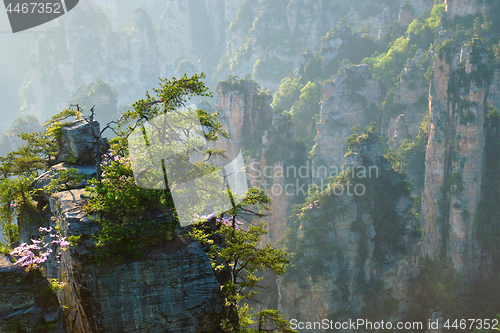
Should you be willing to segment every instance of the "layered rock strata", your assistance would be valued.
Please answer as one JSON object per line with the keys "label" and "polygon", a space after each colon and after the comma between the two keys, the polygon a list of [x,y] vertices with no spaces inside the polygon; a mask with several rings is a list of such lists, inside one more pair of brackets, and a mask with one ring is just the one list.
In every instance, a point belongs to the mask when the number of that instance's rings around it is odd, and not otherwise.
{"label": "layered rock strata", "polygon": [[[380,87],[378,81],[371,78],[367,65],[360,65],[351,67],[345,70],[339,75],[334,75],[332,81],[325,84],[323,91],[323,97],[320,110],[320,120],[318,126],[318,133],[316,141],[315,156],[317,165],[326,165],[328,168],[335,167],[339,170],[343,162],[343,158],[345,151],[344,141],[352,134],[352,128],[356,125],[367,126],[369,122],[374,120],[373,116],[376,115],[380,102],[381,96]],[[320,178],[326,178],[326,175],[319,175]]]}
{"label": "layered rock strata", "polygon": [[476,236],[474,221],[478,206],[481,201],[481,187],[484,181],[486,127],[485,122],[487,111],[488,95],[491,103],[495,103],[498,95],[498,74],[495,73],[490,81],[481,78],[485,73],[484,68],[479,71],[486,58],[485,50],[479,44],[474,47],[466,45],[460,49],[445,49],[437,56],[430,93],[430,128],[426,159],[425,186],[422,202],[423,225],[425,229],[424,253],[432,257],[438,255],[451,258],[455,267],[469,276],[474,275],[482,266],[483,262]]}

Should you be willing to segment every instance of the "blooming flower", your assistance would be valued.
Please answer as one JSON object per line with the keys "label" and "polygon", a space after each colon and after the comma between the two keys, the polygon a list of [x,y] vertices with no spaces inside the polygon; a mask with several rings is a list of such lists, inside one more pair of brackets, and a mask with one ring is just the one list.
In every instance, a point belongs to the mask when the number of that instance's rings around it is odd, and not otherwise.
{"label": "blooming flower", "polygon": [[[61,247],[64,247],[69,245],[65,238],[60,236],[59,231],[54,234],[49,234],[52,232],[52,228],[39,227],[39,231],[48,233],[52,239],[49,243],[46,243],[41,240],[32,240],[32,244],[22,243],[8,254],[16,258],[14,265],[25,268],[26,271],[38,268],[40,264],[45,263],[54,252],[49,246],[56,244]],[[60,263],[59,258],[61,251],[56,256],[57,263]]]}

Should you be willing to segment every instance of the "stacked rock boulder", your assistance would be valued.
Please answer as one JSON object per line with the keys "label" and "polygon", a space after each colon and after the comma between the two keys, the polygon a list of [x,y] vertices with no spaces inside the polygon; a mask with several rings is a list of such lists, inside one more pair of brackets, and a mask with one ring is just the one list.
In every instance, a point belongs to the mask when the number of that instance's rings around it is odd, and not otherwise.
{"label": "stacked rock boulder", "polygon": [[[72,236],[80,237],[78,241],[61,254],[60,262],[48,262],[43,269],[46,278],[56,278],[66,284],[57,294],[61,321],[65,323],[61,328],[62,332],[196,332],[213,330],[219,321],[222,311],[222,303],[219,284],[207,256],[199,244],[180,236],[156,245],[153,250],[145,250],[141,259],[117,260],[98,265],[90,258],[95,246],[94,236],[99,230],[99,223],[83,211],[86,196],[85,187],[88,179],[95,177],[95,141],[90,133],[99,131],[99,123],[90,124],[81,122],[63,128],[58,139],[59,149],[59,162],[46,173],[37,178],[33,185],[37,190],[38,212],[28,225],[20,225],[20,239],[24,241],[32,239],[36,234],[39,227],[58,228],[62,236],[68,239]],[[58,171],[72,167],[85,176],[80,183],[51,195],[44,190],[51,180],[58,177]],[[26,288],[26,282],[11,264],[0,269],[0,274],[10,274],[7,289],[17,288],[15,283],[19,283],[19,288]],[[4,317],[15,311],[29,310],[33,302],[25,305],[14,306],[5,312],[0,304],[0,328]],[[21,302],[23,293],[11,293],[12,304]],[[4,286],[6,280],[2,276],[0,286]],[[106,147],[107,141],[103,140],[101,146]]]}

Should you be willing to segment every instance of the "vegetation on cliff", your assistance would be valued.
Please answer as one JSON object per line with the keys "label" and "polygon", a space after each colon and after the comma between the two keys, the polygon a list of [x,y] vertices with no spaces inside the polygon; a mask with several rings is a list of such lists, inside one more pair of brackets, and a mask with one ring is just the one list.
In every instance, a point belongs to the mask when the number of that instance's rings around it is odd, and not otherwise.
{"label": "vegetation on cliff", "polygon": [[[173,240],[180,233],[193,239],[205,246],[221,285],[221,296],[225,300],[223,318],[217,331],[224,332],[258,332],[267,331],[292,332],[287,321],[278,310],[266,309],[254,312],[248,303],[256,293],[255,289],[261,279],[255,273],[270,269],[278,274],[284,274],[287,263],[286,253],[269,245],[259,249],[260,238],[267,233],[265,224],[252,225],[252,221],[242,216],[248,224],[244,226],[235,217],[244,214],[263,217],[263,212],[253,210],[259,207],[268,211],[270,200],[261,190],[251,188],[238,205],[234,204],[233,195],[229,192],[233,205],[228,218],[222,213],[214,214],[214,229],[206,228],[207,222],[181,229],[168,182],[163,190],[140,188],[135,182],[127,138],[135,128],[142,127],[150,120],[162,114],[173,112],[184,106],[191,97],[212,96],[202,81],[203,75],[190,77],[186,75],[179,79],[161,80],[159,88],[154,88],[155,96],[147,93],[145,98],[134,103],[134,109],[123,113],[117,121],[109,122],[94,140],[102,140],[101,134],[115,123],[119,126],[113,130],[119,135],[111,143],[111,149],[100,158],[94,158],[99,175],[89,181],[84,209],[99,224],[99,231],[93,235],[94,250],[91,256],[96,264],[108,263],[125,258],[141,259],[149,247]],[[84,115],[82,110],[77,104],[74,109],[65,110],[48,120],[46,131],[22,136],[28,143],[2,160],[3,181],[0,188],[3,200],[1,210],[5,229],[9,236],[9,245],[17,241],[17,229],[14,223],[16,216],[20,225],[28,222],[22,218],[33,218],[34,214],[42,212],[46,209],[36,205],[41,202],[32,186],[35,177],[55,164],[61,157],[55,146],[62,128],[87,120],[91,124],[93,119]],[[30,268],[36,268],[46,260],[59,260],[49,257],[48,251],[35,240],[33,245],[22,244],[11,252],[21,265],[28,263]],[[58,171],[58,177],[51,180],[44,190],[47,195],[74,187],[83,180],[76,168]],[[200,109],[196,112],[204,130],[204,139],[214,141],[227,134],[216,120],[218,114],[212,114]],[[74,246],[88,240],[74,234],[69,242],[63,238],[55,240],[63,247]],[[201,164],[195,166],[200,171],[213,170],[212,166]],[[207,149],[204,153],[213,155],[225,153],[214,149]],[[76,158],[70,154],[66,163],[76,163]],[[189,177],[196,177],[199,172],[195,172]],[[177,169],[183,173],[182,165]],[[91,118],[95,114],[92,108]]]}
{"label": "vegetation on cliff", "polygon": [[[464,60],[450,72],[449,82],[436,82],[447,85],[448,102],[458,118],[457,124],[443,123],[441,133],[453,126],[468,126],[478,120],[471,110],[478,105],[465,99],[473,87],[487,89],[499,67],[500,0],[485,0],[489,10],[477,14],[449,19],[445,4],[438,1],[408,25],[388,21],[389,35],[377,39],[373,34],[373,27],[349,25],[352,16],[364,19],[386,6],[399,9],[397,1],[354,1],[350,13],[333,2],[297,1],[264,1],[246,0],[240,2],[228,31],[229,39],[227,54],[221,58],[218,72],[241,70],[252,72],[253,77],[277,88],[269,111],[265,102],[269,96],[249,75],[243,79],[231,75],[219,84],[221,92],[249,97],[252,89],[251,114],[245,111],[241,135],[251,158],[261,158],[269,165],[280,163],[285,166],[327,164],[313,155],[319,144],[317,123],[334,99],[326,100],[322,94],[336,72],[339,93],[346,101],[362,105],[367,117],[351,130],[340,120],[335,120],[327,130],[334,132],[347,127],[348,134],[339,142],[329,142],[343,147],[346,160],[368,167],[370,162],[385,170],[382,177],[364,179],[348,168],[322,186],[312,186],[309,195],[297,195],[287,209],[289,229],[281,243],[290,254],[291,266],[282,281],[296,281],[301,288],[325,278],[334,280],[335,289],[330,298],[346,305],[330,311],[330,318],[361,316],[375,320],[406,315],[408,320],[427,321],[432,309],[448,318],[495,316],[499,310],[498,284],[500,231],[498,213],[498,110],[489,106],[486,122],[486,156],[480,202],[471,225],[481,250],[480,261],[493,263],[489,277],[470,282],[451,266],[446,248],[452,226],[448,216],[440,216],[441,258],[422,259],[419,275],[413,277],[408,301],[396,299],[382,282],[384,264],[397,262],[413,244],[421,244],[420,195],[424,188],[426,158],[432,122],[427,95],[434,73],[453,63],[462,47],[470,49],[470,65]],[[283,274],[287,261],[283,251],[257,246],[266,229],[264,225],[241,227],[236,217],[250,205],[270,204],[263,192],[251,192],[244,205],[233,205],[233,212],[183,230],[178,224],[174,204],[167,184],[165,190],[140,189],[134,182],[126,136],[155,117],[186,105],[188,98],[213,97],[199,76],[161,81],[160,88],[135,103],[132,110],[125,112],[120,120],[121,130],[102,162],[102,178],[90,181],[87,211],[94,215],[102,230],[96,235],[95,257],[100,261],[126,256],[137,259],[145,247],[176,238],[179,233],[192,237],[204,245],[221,280],[222,294],[226,302],[223,329],[253,332],[251,322],[266,323],[260,330],[287,330],[283,317],[275,309],[253,313],[249,302],[258,283],[257,271],[270,269],[278,275]],[[67,124],[64,113],[53,118],[45,132],[23,136],[26,145],[1,158],[0,215],[10,245],[18,238],[15,220],[31,219],[34,213],[47,211],[35,206],[36,194],[30,186],[38,171],[46,171],[58,160],[55,139]],[[345,258],[347,249],[334,242],[330,226],[354,210],[358,215],[348,228],[354,240],[356,277],[352,276]],[[226,42],[223,29],[217,37],[204,7],[195,9],[190,2],[191,18],[199,18],[209,27],[198,35],[193,20],[188,27],[191,38],[202,47],[204,54],[210,53],[215,36]],[[413,110],[420,116],[413,130],[396,144],[387,141],[386,133],[393,132],[395,117]],[[453,204],[446,198],[447,192],[464,192],[463,176],[459,171],[446,171],[445,187],[435,197],[443,195],[439,207],[461,209],[459,202]],[[96,80],[71,97],[73,101],[89,109],[89,96],[101,93],[117,99],[110,86]],[[199,109],[198,116],[207,131],[204,138],[211,141],[225,135],[215,115]],[[201,65],[186,55],[164,65],[178,74],[195,73]],[[72,187],[81,180],[69,170],[45,189],[47,193]],[[353,189],[358,184],[367,192],[349,202],[324,190],[326,186],[339,190]],[[137,11],[137,27],[147,29],[147,40],[156,39],[147,15],[143,9]],[[376,82],[375,103],[370,103],[358,92],[369,82]],[[380,143],[382,154],[375,163],[362,149]],[[308,42],[312,16],[319,21],[311,30],[324,36],[320,41]],[[416,102],[405,104],[399,94],[419,90]],[[33,86],[23,88],[23,94],[29,102],[34,99]],[[367,75],[357,75],[352,67],[362,63]],[[298,187],[316,180],[309,176],[296,182]],[[360,307],[354,309],[349,302],[360,294]],[[413,303],[406,314],[398,312],[404,303]],[[2,137],[4,147],[8,143],[13,131]],[[200,165],[199,174],[214,169]],[[333,27],[331,18],[344,17]],[[407,0],[400,11],[412,9]],[[456,162],[456,153],[449,152],[450,161]],[[210,64],[215,64],[217,55],[211,54]],[[463,210],[461,214],[467,218],[469,211]],[[36,122],[30,118],[18,122]],[[209,154],[223,153],[208,149]],[[403,203],[413,214],[402,209]]]}

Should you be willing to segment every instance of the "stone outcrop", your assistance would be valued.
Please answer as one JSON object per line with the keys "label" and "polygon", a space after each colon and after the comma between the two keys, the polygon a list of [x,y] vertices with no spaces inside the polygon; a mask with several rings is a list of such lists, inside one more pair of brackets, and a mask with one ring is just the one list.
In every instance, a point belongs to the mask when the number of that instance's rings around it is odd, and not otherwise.
{"label": "stone outcrop", "polygon": [[[74,244],[62,251],[58,262],[50,260],[44,264],[43,271],[46,278],[55,278],[66,284],[51,304],[51,312],[42,307],[25,291],[30,285],[20,272],[11,267],[2,257],[0,271],[2,284],[0,288],[13,300],[0,309],[0,319],[12,318],[28,325],[50,323],[61,332],[189,332],[212,331],[220,321],[223,305],[217,278],[208,258],[199,244],[181,236],[159,242],[152,239],[142,245],[140,259],[131,255],[121,260],[109,260],[99,263],[92,260],[96,246],[94,235],[101,230],[96,220],[83,211],[87,194],[83,188],[88,178],[95,176],[95,165],[76,165],[61,163],[36,179],[33,185],[37,190],[38,208],[29,211],[20,220],[20,240],[27,243],[36,238],[40,227],[57,229],[64,238],[71,240]],[[68,186],[53,193],[45,193],[46,187],[52,179],[58,179],[58,172],[73,167],[85,176],[81,183]],[[78,125],[66,127],[62,136],[74,138],[72,147],[82,158],[78,161],[85,161],[84,154],[92,156],[92,152],[84,139],[88,134]],[[10,325],[13,320],[0,321],[0,325]],[[48,280],[42,277],[41,283]],[[10,274],[4,278],[2,274]]]}
{"label": "stone outcrop", "polygon": [[100,131],[100,127],[97,121],[92,122],[91,124],[84,121],[80,121],[70,125],[61,127],[61,134],[57,136],[58,150],[58,161],[68,161],[79,165],[88,164],[94,162],[95,164],[96,156],[95,148],[96,146],[96,140],[93,135],[99,136]]}
{"label": "stone outcrop", "polygon": [[[428,97],[429,93],[429,86],[424,74],[430,63],[422,61],[423,52],[420,48],[413,59],[407,61],[405,68],[401,74],[399,84],[395,90],[393,101],[394,109],[399,110],[405,115],[405,122],[407,123],[409,135],[413,138],[418,135],[419,128],[423,119],[426,114],[429,107]],[[396,122],[401,113],[390,113],[387,118],[382,121],[382,131],[389,139],[394,137],[397,126]]]}
{"label": "stone outcrop", "polygon": [[385,9],[384,7],[383,13],[377,17],[378,32],[377,37],[379,41],[386,41],[390,36],[392,32],[392,23],[390,13],[390,8],[386,7]]}
{"label": "stone outcrop", "polygon": [[[313,203],[299,216],[300,225],[296,241],[301,250],[300,259],[294,262],[295,268],[291,269],[285,277],[279,279],[279,306],[287,316],[304,321],[320,321],[326,317],[335,321],[355,316],[366,316],[369,307],[382,309],[383,299],[392,299],[396,307],[384,310],[384,315],[394,318],[401,318],[410,305],[408,290],[411,278],[419,273],[419,261],[420,249],[412,232],[415,228],[415,222],[410,211],[412,204],[408,194],[402,194],[393,202],[393,206],[386,206],[385,210],[394,209],[397,218],[391,228],[401,228],[401,251],[388,250],[381,258],[378,254],[380,249],[378,234],[382,232],[382,226],[369,206],[381,204],[376,202],[366,203],[364,197],[354,195],[352,185],[350,195],[340,186],[335,188],[321,202],[321,206]],[[349,172],[366,164],[377,167],[377,175],[371,174],[372,180],[386,185],[402,182],[402,176],[392,170],[389,162],[380,157],[380,147],[376,137],[356,147],[346,157],[343,168]],[[381,284],[385,285],[376,298],[371,298],[362,292],[362,285],[373,285]],[[365,193],[368,197],[373,198],[382,194]],[[325,332],[317,329],[312,332]]]}
{"label": "stone outcrop", "polygon": [[398,14],[398,19],[399,27],[403,29],[406,29],[411,23],[415,18],[415,15],[413,7],[411,4],[407,4],[409,5],[402,5]]}
{"label": "stone outcrop", "polygon": [[[223,125],[224,129],[231,135],[231,139],[223,139],[216,143],[216,148],[225,150],[231,159],[237,156],[240,150],[244,153],[244,157],[248,164],[247,169],[248,177],[252,186],[260,186],[271,198],[271,213],[266,219],[269,233],[263,238],[263,243],[273,243],[282,237],[284,232],[287,228],[287,220],[283,217],[288,215],[290,205],[295,199],[295,179],[293,179],[293,184],[281,173],[275,171],[284,168],[286,160],[296,159],[300,165],[305,165],[305,153],[300,150],[295,139],[293,126],[287,117],[280,115],[274,115],[271,107],[272,96],[257,91],[250,81],[242,81],[231,86],[220,84],[218,88],[218,105],[221,109],[219,120]],[[288,192],[294,194],[288,195],[283,191],[288,183]]]}
{"label": "stone outcrop", "polygon": [[168,331],[185,332],[195,332],[215,326],[222,312],[222,304],[219,287],[215,274],[206,255],[199,244],[181,237],[147,249],[144,259],[94,265],[87,260],[93,245],[89,237],[99,229],[93,220],[81,211],[83,202],[84,190],[72,190],[58,193],[51,198],[52,213],[59,220],[52,220],[52,228],[59,222],[63,235],[68,237],[72,235],[82,235],[78,245],[63,255],[60,267],[54,264],[46,269],[49,273],[67,283],[66,287],[60,292],[59,301],[68,307],[64,312],[67,330],[75,332],[162,332]]}
{"label": "stone outcrop", "polygon": [[328,66],[331,62],[333,60],[342,52],[342,48],[344,48],[351,43],[353,39],[351,29],[345,25],[341,25],[336,29],[334,34],[328,34],[326,41],[322,43],[320,50],[320,55],[323,60],[323,65],[324,67]]}
{"label": "stone outcrop", "polygon": [[45,187],[49,185],[53,179],[57,181],[61,178],[59,172],[68,170],[72,168],[77,170],[78,174],[82,176],[82,180],[75,184],[67,184],[65,190],[85,188],[88,184],[87,180],[89,180],[96,177],[96,170],[95,165],[77,165],[65,163],[64,162],[55,165],[50,168],[50,170],[44,173],[35,179],[33,186],[34,189],[37,190],[38,195],[42,197],[44,201],[49,202],[51,194],[49,194],[44,191]]}
{"label": "stone outcrop", "polygon": [[[320,119],[318,127],[318,135],[316,140],[315,157],[318,165],[325,165],[329,167],[335,166],[339,169],[343,162],[345,140],[352,134],[351,128],[356,125],[367,126],[372,119],[371,113],[376,113],[380,104],[380,89],[378,81],[371,79],[367,65],[360,65],[351,67],[345,70],[339,75],[333,75],[333,82],[326,83],[323,90],[323,98],[320,111]],[[319,176],[326,179],[325,175]]]}
{"label": "stone outcrop", "polygon": [[[498,82],[492,80],[490,85],[487,81],[480,84],[471,77],[480,77],[485,73],[478,73],[478,63],[473,63],[473,52],[478,52],[480,61],[485,61],[484,49],[479,44],[474,47],[465,46],[458,50],[453,48],[442,50],[436,60],[430,94],[430,129],[426,160],[425,186],[422,202],[423,225],[425,229],[424,253],[430,255],[450,256],[455,267],[469,277],[477,276],[477,272],[488,268],[477,242],[474,218],[481,199],[481,186],[484,180],[486,126],[485,128],[487,95],[498,96]],[[493,74],[494,80],[499,77]]]}
{"label": "stone outcrop", "polygon": [[[291,206],[298,202],[300,183],[295,180],[304,181],[307,189],[315,180],[313,175],[295,178],[285,173],[290,159],[299,159],[296,168],[307,167],[308,163],[305,156],[291,155],[300,151],[298,146],[287,146],[295,144],[294,133],[285,115],[273,115],[269,129],[265,124],[270,121],[264,115],[271,112],[269,106],[271,98],[264,96],[265,104],[260,104],[258,94],[247,81],[230,87],[219,86],[218,104],[221,108],[220,119],[226,129],[233,137],[217,148],[235,151],[232,143],[248,152],[249,166],[247,170],[251,183],[268,189],[267,194],[272,198],[272,213],[267,218],[270,233],[263,243],[274,243],[287,233],[297,232],[297,240],[301,245],[300,255],[302,259],[293,262],[299,268],[291,268],[287,276],[278,278],[266,276],[265,284],[270,288],[265,297],[259,296],[256,307],[278,306],[289,318],[298,318],[302,321],[316,321],[337,316],[344,310],[359,314],[362,308],[374,305],[367,297],[359,292],[361,275],[370,284],[384,283],[387,288],[379,292],[396,305],[391,311],[394,319],[403,317],[411,302],[408,291],[411,278],[419,274],[420,239],[416,233],[417,223],[411,212],[413,205],[408,193],[403,193],[383,210],[393,209],[396,217],[391,228],[400,230],[399,250],[390,249],[382,258],[377,254],[380,249],[380,236],[384,231],[370,207],[376,206],[380,203],[361,204],[358,198],[346,194],[335,196],[325,207],[312,209],[309,214],[311,218],[302,220],[298,231],[290,230],[291,224],[284,216],[291,216]],[[351,127],[357,124],[368,125],[370,115],[366,113],[361,97],[349,99],[353,82],[364,81],[366,86],[355,91],[375,103],[380,103],[378,83],[369,78],[364,65],[350,69],[334,77],[334,81],[324,90],[330,94],[324,97],[321,117],[339,117],[333,119],[350,120],[349,130],[341,133],[332,131],[331,123],[320,124],[317,135],[325,141],[317,141],[317,151],[325,151],[324,155],[343,161],[343,170],[353,170],[369,160],[369,164],[377,169],[372,181],[379,181],[388,186],[392,184],[403,184],[403,177],[392,170],[390,163],[382,158],[378,139],[373,138],[357,147],[344,159],[344,142],[351,133]],[[361,220],[364,232],[360,232],[352,225]],[[271,189],[279,188],[294,192],[290,195],[283,192],[277,193]],[[284,167],[284,175],[272,170],[277,167]],[[329,151],[334,148],[338,150],[338,156]],[[262,176],[264,169],[268,173],[268,177]],[[317,235],[321,239],[311,238],[311,234]],[[335,93],[336,98],[328,100]]]}
{"label": "stone outcrop", "polygon": [[452,19],[456,16],[464,17],[468,15],[474,15],[483,12],[487,7],[486,1],[480,0],[445,0],[445,12],[448,18]]}
{"label": "stone outcrop", "polygon": [[65,333],[63,322],[62,309],[59,308],[57,298],[54,292],[51,291],[49,281],[40,274],[32,272],[28,274],[24,272],[21,268],[15,266],[10,262],[10,258],[0,254],[0,293],[1,297],[0,306],[0,332],[21,332],[40,331],[51,333]]}

